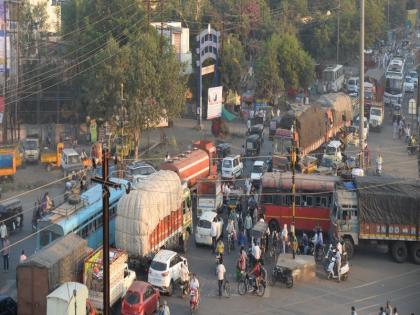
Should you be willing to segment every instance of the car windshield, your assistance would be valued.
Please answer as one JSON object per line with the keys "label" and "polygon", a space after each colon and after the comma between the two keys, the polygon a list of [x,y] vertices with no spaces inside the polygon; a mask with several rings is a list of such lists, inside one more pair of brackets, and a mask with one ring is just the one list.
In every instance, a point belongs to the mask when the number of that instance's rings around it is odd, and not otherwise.
{"label": "car windshield", "polygon": [[323,159],[320,164],[320,166],[327,167],[332,167],[334,166],[332,160],[328,159]]}
{"label": "car windshield", "polygon": [[125,300],[128,304],[133,305],[138,304],[140,301],[140,295],[136,292],[132,291],[128,291],[125,296]]}
{"label": "car windshield", "polygon": [[209,229],[211,228],[211,222],[207,220],[199,220],[198,225],[198,227]]}
{"label": "car windshield", "polygon": [[227,168],[231,168],[232,166],[232,161],[230,160],[224,160],[223,163],[222,167]]}
{"label": "car windshield", "polygon": [[356,81],[352,79],[348,81],[348,84],[351,85],[356,85]]}
{"label": "car windshield", "polygon": [[412,81],[411,77],[406,77],[405,82],[407,83],[411,83]]}
{"label": "car windshield", "polygon": [[381,114],[381,110],[380,109],[372,108],[371,111],[371,115],[378,116],[382,115]]}
{"label": "car windshield", "polygon": [[165,271],[167,268],[167,264],[157,261],[155,261],[153,260],[150,266],[151,269],[158,271]]}
{"label": "car windshield", "polygon": [[252,169],[252,173],[258,173],[258,174],[263,172],[263,166],[259,165],[254,165]]}
{"label": "car windshield", "polygon": [[68,158],[68,164],[76,164],[80,162],[80,156],[78,155],[69,155]]}
{"label": "car windshield", "polygon": [[37,148],[37,143],[36,141],[26,140],[24,143],[24,148],[29,150],[33,150]]}
{"label": "car windshield", "polygon": [[327,146],[325,154],[326,153],[328,155],[335,155],[336,153],[336,148],[331,146]]}
{"label": "car windshield", "polygon": [[417,72],[411,72],[409,73],[412,78],[417,78],[418,76]]}

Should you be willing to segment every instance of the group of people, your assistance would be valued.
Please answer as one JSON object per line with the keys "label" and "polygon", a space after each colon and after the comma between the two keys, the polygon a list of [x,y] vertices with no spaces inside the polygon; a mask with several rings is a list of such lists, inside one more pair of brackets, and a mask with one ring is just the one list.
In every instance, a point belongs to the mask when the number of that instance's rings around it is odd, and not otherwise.
{"label": "group of people", "polygon": [[[0,248],[1,254],[3,258],[3,272],[9,272],[10,262],[10,251],[11,245],[9,239],[7,227],[4,221],[0,223],[0,240],[1,246]],[[24,250],[22,250],[19,259],[19,263],[20,263],[24,262],[27,258],[27,257]]]}
{"label": "group of people", "polygon": [[50,196],[48,192],[47,193],[46,191],[41,200],[37,200],[34,205],[32,220],[32,227],[34,231],[37,229],[38,220],[51,211],[54,207],[54,203]]}
{"label": "group of people", "polygon": [[[390,303],[388,300],[385,307],[381,306],[379,309],[379,311],[378,315],[398,315],[399,313],[396,306],[393,307]],[[351,306],[351,315],[358,315],[358,314],[355,307],[353,306]],[[411,315],[416,315],[413,313],[411,313]]]}

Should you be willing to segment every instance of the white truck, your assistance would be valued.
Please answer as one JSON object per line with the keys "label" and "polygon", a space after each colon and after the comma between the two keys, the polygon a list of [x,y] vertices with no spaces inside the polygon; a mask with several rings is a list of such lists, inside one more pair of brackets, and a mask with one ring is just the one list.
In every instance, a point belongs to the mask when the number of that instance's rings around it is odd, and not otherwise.
{"label": "white truck", "polygon": [[32,136],[27,136],[25,140],[23,142],[24,158],[25,162],[37,163],[39,159],[40,155],[40,143],[39,139],[37,135],[30,135]]}
{"label": "white truck", "polygon": [[384,118],[384,107],[382,102],[372,102],[370,109],[369,121],[369,125],[371,130],[376,130],[381,131],[382,126]]}
{"label": "white truck", "polygon": [[[120,299],[125,296],[125,294],[130,286],[136,279],[136,273],[128,268],[127,262],[129,257],[125,251],[117,249],[110,249],[110,269],[110,306],[112,306]],[[88,297],[93,306],[99,311],[103,310],[103,268],[102,270],[103,251],[101,247],[85,259],[83,271],[83,282],[89,290]]]}
{"label": "white truck", "polygon": [[95,314],[95,309],[91,304],[88,299],[88,288],[83,284],[75,282],[65,282],[47,296],[47,315],[91,315]]}

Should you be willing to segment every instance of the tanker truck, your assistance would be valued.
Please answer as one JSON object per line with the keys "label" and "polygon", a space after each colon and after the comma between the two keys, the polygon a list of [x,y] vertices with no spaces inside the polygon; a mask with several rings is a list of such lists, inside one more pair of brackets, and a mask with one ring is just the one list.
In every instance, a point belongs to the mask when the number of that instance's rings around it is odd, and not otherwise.
{"label": "tanker truck", "polygon": [[334,196],[331,219],[335,236],[343,238],[349,258],[353,256],[355,248],[365,245],[371,245],[377,247],[387,247],[394,260],[400,263],[405,262],[408,258],[420,265],[420,181],[412,180],[369,176],[371,177],[356,177],[355,181],[337,185]]}
{"label": "tanker truck", "polygon": [[135,184],[130,194],[124,195],[118,203],[116,216],[115,239],[117,248],[127,250],[129,266],[145,270],[156,252],[163,248],[172,248],[186,250],[188,238],[192,231],[192,217],[190,191],[186,185],[182,185],[179,177],[174,171],[161,170],[152,174],[146,179]]}

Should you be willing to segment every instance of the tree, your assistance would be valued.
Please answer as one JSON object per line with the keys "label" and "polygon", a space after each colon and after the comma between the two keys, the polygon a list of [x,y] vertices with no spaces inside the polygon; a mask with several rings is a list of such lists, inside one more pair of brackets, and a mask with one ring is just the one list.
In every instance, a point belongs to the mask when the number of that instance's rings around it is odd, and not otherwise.
{"label": "tree", "polygon": [[228,90],[233,90],[239,92],[241,79],[246,70],[246,63],[244,49],[242,45],[237,36],[230,34],[224,41],[223,49],[221,59],[220,69],[223,86]]}

